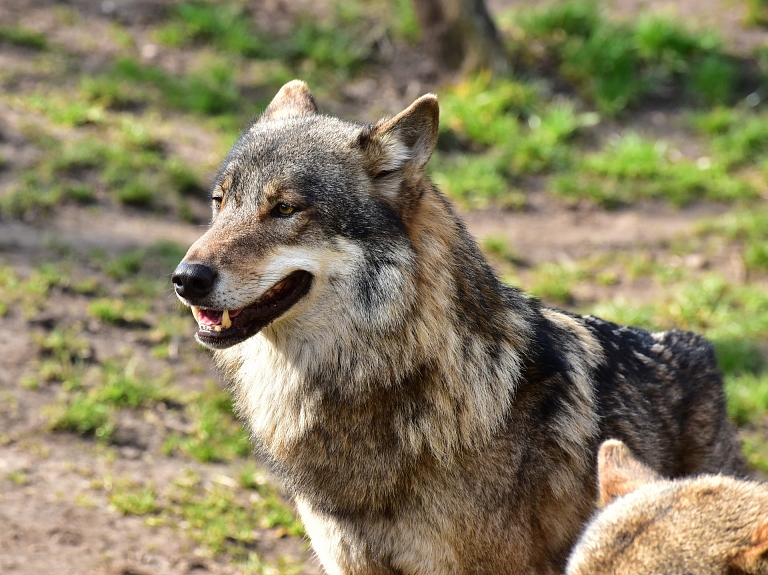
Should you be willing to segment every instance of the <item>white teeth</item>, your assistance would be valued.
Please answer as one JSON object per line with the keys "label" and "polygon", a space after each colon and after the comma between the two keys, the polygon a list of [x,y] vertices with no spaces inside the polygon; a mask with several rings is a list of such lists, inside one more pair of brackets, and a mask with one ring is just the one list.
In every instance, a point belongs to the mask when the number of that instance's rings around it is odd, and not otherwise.
{"label": "white teeth", "polygon": [[216,332],[221,332],[222,330],[222,329],[221,325],[217,325],[213,327]]}
{"label": "white teeth", "polygon": [[224,310],[222,316],[221,322],[221,326],[225,329],[229,328],[232,324],[232,323],[229,316],[229,312],[228,310]]}
{"label": "white teeth", "polygon": [[191,308],[191,310],[195,319],[199,323],[198,317],[199,315],[199,308],[195,306],[190,306]]}

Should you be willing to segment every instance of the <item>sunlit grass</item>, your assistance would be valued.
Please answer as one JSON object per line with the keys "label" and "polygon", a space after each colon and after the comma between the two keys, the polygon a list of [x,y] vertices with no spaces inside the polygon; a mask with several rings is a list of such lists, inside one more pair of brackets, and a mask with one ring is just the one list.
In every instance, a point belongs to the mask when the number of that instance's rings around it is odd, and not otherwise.
{"label": "sunlit grass", "polygon": [[723,167],[708,157],[695,161],[679,158],[674,161],[667,156],[667,144],[662,141],[648,141],[631,131],[611,142],[602,151],[585,155],[573,173],[559,176],[554,181],[554,189],[565,197],[583,198],[587,197],[607,207],[633,203],[641,199],[662,198],[680,206],[702,199],[721,201],[747,200],[758,198],[758,192],[744,180],[731,176]]}
{"label": "sunlit grass", "polygon": [[251,452],[251,448],[246,431],[234,417],[232,410],[232,401],[229,394],[217,388],[211,383],[205,393],[197,394],[185,405],[185,412],[192,424],[190,431],[185,433],[174,433],[169,436],[163,447],[165,453],[182,452],[202,462],[211,462],[230,461],[235,458],[248,456]]}
{"label": "sunlit grass", "polygon": [[525,53],[529,45],[541,45],[559,64],[559,71],[563,78],[572,83],[586,97],[592,100],[601,112],[614,115],[635,104],[648,95],[659,94],[682,87],[694,102],[708,104],[730,101],[735,88],[735,65],[722,51],[722,41],[711,31],[693,31],[668,18],[644,15],[632,22],[620,22],[610,19],[599,2],[576,0],[551,4],[537,11],[520,14],[518,24],[522,37],[516,48]]}

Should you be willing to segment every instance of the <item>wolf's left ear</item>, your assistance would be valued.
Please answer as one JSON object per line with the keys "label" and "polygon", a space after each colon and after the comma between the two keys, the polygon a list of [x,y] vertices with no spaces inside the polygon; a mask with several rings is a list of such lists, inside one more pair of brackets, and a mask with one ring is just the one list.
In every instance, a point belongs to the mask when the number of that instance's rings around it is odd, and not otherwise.
{"label": "wolf's left ear", "polygon": [[[364,161],[373,180],[380,180],[382,184],[388,183],[397,185],[381,186],[385,193],[396,193],[400,181],[414,179],[423,169],[430,157],[437,141],[439,118],[439,108],[437,98],[434,94],[428,94],[419,98],[405,110],[391,119],[384,120],[366,129],[361,134],[358,143],[364,154]],[[398,176],[395,183],[390,176]]]}
{"label": "wolf's left ear", "polygon": [[278,92],[266,109],[261,118],[264,120],[273,120],[310,115],[317,113],[317,105],[307,85],[302,80],[294,80],[284,85]]}
{"label": "wolf's left ear", "polygon": [[598,455],[599,507],[603,507],[618,497],[630,493],[643,485],[663,479],[659,474],[635,458],[623,442],[616,440],[607,440],[601,445]]}

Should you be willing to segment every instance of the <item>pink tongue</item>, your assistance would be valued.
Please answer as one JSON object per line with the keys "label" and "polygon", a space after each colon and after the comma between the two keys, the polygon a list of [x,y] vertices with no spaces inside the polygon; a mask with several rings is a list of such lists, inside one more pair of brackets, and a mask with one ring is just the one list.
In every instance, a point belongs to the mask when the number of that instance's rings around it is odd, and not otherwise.
{"label": "pink tongue", "polygon": [[198,319],[199,323],[206,325],[216,325],[220,324],[222,319],[223,311],[214,310],[206,309],[200,309],[198,315]]}

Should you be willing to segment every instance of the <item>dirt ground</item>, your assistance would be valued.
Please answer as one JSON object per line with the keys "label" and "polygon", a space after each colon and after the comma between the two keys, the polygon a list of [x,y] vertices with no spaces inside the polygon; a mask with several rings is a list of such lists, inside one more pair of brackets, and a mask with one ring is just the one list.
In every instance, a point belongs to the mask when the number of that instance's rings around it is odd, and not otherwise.
{"label": "dirt ground", "polygon": [[[14,574],[170,575],[241,572],[224,558],[206,556],[179,526],[148,526],[142,516],[123,515],[110,505],[105,484],[110,477],[126,477],[158,485],[171,481],[182,469],[191,469],[208,481],[231,481],[232,468],[224,464],[205,464],[161,454],[160,433],[182,426],[173,410],[149,409],[122,419],[114,448],[69,433],[49,433],[44,412],[60,391],[52,386],[31,390],[17,384],[34,367],[35,337],[53,323],[75,322],[85,315],[86,299],[62,289],[44,310],[30,319],[13,309],[3,318],[4,329],[0,331],[0,572]],[[538,192],[531,192],[528,209],[517,213],[492,210],[463,213],[469,229],[477,237],[504,237],[529,266],[546,261],[562,262],[624,248],[654,250],[691,229],[701,218],[719,214],[724,207],[702,203],[681,210],[653,201],[615,212],[555,202]],[[85,255],[97,247],[109,255],[165,239],[188,246],[203,232],[203,226],[129,210],[67,206],[50,219],[31,223],[12,219],[0,220],[0,257],[18,270],[28,270],[64,249]],[[80,15],[76,25],[61,27],[53,16],[59,3],[40,0],[4,0],[0,5],[0,22],[16,22],[45,33],[52,39],[77,51],[81,45],[85,66],[94,66],[119,50],[106,31],[115,15],[139,37],[162,0],[74,0],[66,4]],[[427,90],[437,90],[444,79],[430,63],[421,61],[417,51],[396,55],[388,66],[348,87],[345,102],[321,101],[327,111],[371,119],[381,113],[394,113],[413,97]],[[84,331],[97,357],[111,357],[127,347],[145,356],[148,369],[160,372],[169,366],[183,389],[198,390],[217,377],[206,354],[195,347],[191,317],[188,332],[179,334],[166,364],[150,358],[150,345],[140,332],[90,321]],[[768,38],[763,30],[745,30],[738,25],[741,7],[732,2],[617,0],[611,6],[620,17],[630,17],[643,9],[672,11],[703,26],[718,25],[736,51],[747,51]],[[283,557],[302,563],[301,574],[321,573],[305,542],[270,529],[255,529],[254,548],[267,562]],[[315,3],[267,0],[255,3],[258,18],[283,27],[297,11]],[[28,150],[8,139],[16,121],[12,111],[0,105],[0,132],[7,138],[0,143],[5,160],[24,163]],[[189,129],[186,158],[214,166],[219,159],[200,153],[213,147],[194,143],[207,137],[195,129]],[[151,310],[154,317],[178,311],[170,292]],[[76,265],[73,274],[83,278],[94,272],[86,258]],[[0,55],[0,68],[17,65],[13,51]],[[493,11],[524,3],[510,0],[491,0]],[[647,298],[640,287],[623,294],[630,298]],[[206,205],[201,201],[194,205],[195,213],[205,214]],[[169,68],[185,66],[181,61],[163,63]],[[621,286],[598,296],[621,294]],[[85,49],[96,38],[100,50]]]}

